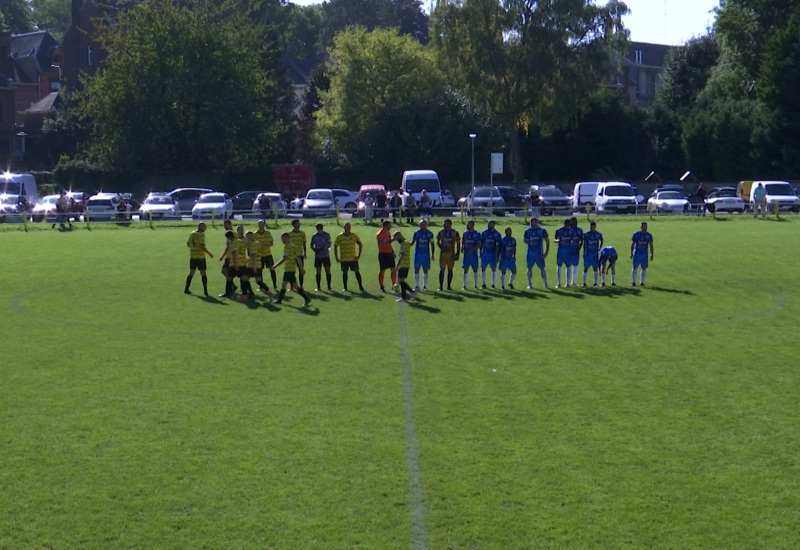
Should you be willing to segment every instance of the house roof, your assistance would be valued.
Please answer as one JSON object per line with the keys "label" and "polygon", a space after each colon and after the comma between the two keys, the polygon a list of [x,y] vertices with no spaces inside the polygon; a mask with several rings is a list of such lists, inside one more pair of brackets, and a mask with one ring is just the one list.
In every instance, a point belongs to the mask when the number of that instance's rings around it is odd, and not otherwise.
{"label": "house roof", "polygon": [[46,114],[53,110],[55,104],[59,97],[58,91],[50,93],[24,111],[25,114]]}
{"label": "house roof", "polygon": [[[674,46],[641,42],[630,42],[628,51],[625,57],[625,61],[631,64],[642,66],[657,67],[659,68],[664,66],[666,56],[671,50],[675,48]],[[641,51],[641,62],[637,63],[636,51]]]}
{"label": "house roof", "polygon": [[9,49],[8,56],[14,71],[14,79],[20,82],[38,82],[39,76],[43,69],[48,69],[57,43],[46,31],[39,31],[11,36],[8,43]]}

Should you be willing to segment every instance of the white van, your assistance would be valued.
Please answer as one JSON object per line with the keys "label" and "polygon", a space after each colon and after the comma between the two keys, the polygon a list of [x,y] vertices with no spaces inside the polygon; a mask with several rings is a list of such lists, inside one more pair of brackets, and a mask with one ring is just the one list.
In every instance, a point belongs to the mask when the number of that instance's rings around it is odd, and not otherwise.
{"label": "white van", "polygon": [[5,172],[0,175],[0,194],[17,195],[22,195],[26,197],[28,202],[32,204],[38,202],[38,191],[35,178],[32,174],[26,173],[15,173]]}
{"label": "white van", "polygon": [[588,204],[595,205],[595,199],[596,191],[601,182],[580,182],[575,184],[573,191],[573,195],[572,200],[574,209],[583,209]]}
{"label": "white van", "polygon": [[439,178],[437,172],[432,170],[410,170],[404,172],[402,178],[401,189],[404,193],[413,195],[414,199],[419,201],[423,189],[426,190],[428,195],[431,199],[433,207],[441,206],[441,200],[442,190]]}
{"label": "white van", "polygon": [[754,211],[755,207],[754,193],[760,183],[762,184],[766,192],[767,211],[773,213],[777,203],[780,210],[787,211],[800,212],[800,199],[791,184],[785,181],[753,181],[750,190],[749,200],[751,211]]}
{"label": "white van", "polygon": [[600,182],[597,187],[595,194],[594,204],[598,212],[614,212],[618,213],[623,212],[636,213],[638,203],[635,194],[633,186],[627,182],[614,181],[610,182]]}

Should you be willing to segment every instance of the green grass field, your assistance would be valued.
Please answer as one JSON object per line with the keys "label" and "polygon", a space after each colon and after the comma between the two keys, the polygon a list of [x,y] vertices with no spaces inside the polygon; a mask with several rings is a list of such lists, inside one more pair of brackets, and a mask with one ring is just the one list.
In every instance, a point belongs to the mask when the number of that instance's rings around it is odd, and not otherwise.
{"label": "green grass field", "polygon": [[[192,297],[182,293],[189,258],[185,244],[192,225],[91,226],[60,233],[46,225],[0,228],[0,311],[4,323],[0,374],[0,549],[232,548],[331,549],[536,549],[545,548],[794,549],[800,546],[800,425],[798,349],[800,217],[765,220],[731,216],[723,218],[661,218],[649,222],[656,248],[645,288],[630,288],[629,242],[643,218],[601,219],[598,228],[621,253],[616,287],[543,291],[537,274],[533,291],[427,293],[417,303],[403,304],[378,293],[375,227],[355,226],[366,243],[361,265],[368,294],[320,293],[308,310],[297,295],[281,306],[202,298],[199,276],[195,277]],[[223,249],[222,230],[209,227],[210,290],[215,296],[225,288],[216,257]],[[525,287],[524,250],[519,251],[517,289]],[[525,224],[505,219],[498,229],[510,224],[520,241]],[[555,252],[547,259],[550,284],[555,284]],[[560,220],[546,220],[551,238]],[[334,267],[334,289],[341,289],[340,272]],[[327,220],[326,227],[335,238],[339,227]],[[435,267],[428,288],[439,286]],[[314,223],[302,222],[310,237]]]}

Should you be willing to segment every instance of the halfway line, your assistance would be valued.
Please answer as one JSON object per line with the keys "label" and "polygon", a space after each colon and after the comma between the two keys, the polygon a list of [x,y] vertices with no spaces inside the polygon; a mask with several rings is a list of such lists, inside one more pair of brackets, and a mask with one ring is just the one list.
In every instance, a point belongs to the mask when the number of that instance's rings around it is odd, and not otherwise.
{"label": "halfway line", "polygon": [[411,518],[411,550],[425,550],[426,546],[425,513],[419,459],[418,445],[415,431],[414,418],[413,389],[411,369],[408,353],[408,338],[405,317],[405,304],[398,303],[400,352],[403,376],[403,411],[405,431],[406,452],[409,480],[409,494]]}

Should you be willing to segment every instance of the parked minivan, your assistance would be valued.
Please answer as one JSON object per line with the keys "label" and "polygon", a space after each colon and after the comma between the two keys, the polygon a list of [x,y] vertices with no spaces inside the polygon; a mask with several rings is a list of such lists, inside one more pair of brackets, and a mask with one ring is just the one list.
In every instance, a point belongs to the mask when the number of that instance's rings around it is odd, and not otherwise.
{"label": "parked minivan", "polygon": [[751,183],[748,197],[750,208],[753,212],[755,206],[754,193],[760,183],[765,189],[766,193],[767,211],[773,212],[777,203],[780,210],[787,211],[800,212],[800,199],[791,184],[786,181],[754,181],[745,183]]}
{"label": "parked minivan", "polygon": [[574,209],[583,209],[588,204],[595,205],[595,197],[597,189],[601,182],[580,182],[575,184],[573,191],[573,196],[572,200]]}
{"label": "parked minivan", "polygon": [[39,201],[37,186],[35,178],[32,174],[26,173],[15,173],[5,172],[0,175],[0,194],[9,195],[20,195],[25,197],[28,203],[33,204]]}
{"label": "parked minivan", "polygon": [[427,193],[431,200],[434,207],[441,206],[441,195],[442,191],[438,173],[432,170],[410,170],[404,172],[402,178],[401,189],[404,193],[413,195],[416,201],[419,201],[423,188]]}
{"label": "parked minivan", "polygon": [[636,213],[637,207],[637,201],[633,186],[627,182],[614,181],[610,182],[600,182],[597,187],[594,202],[596,208],[598,212],[621,212]]}

